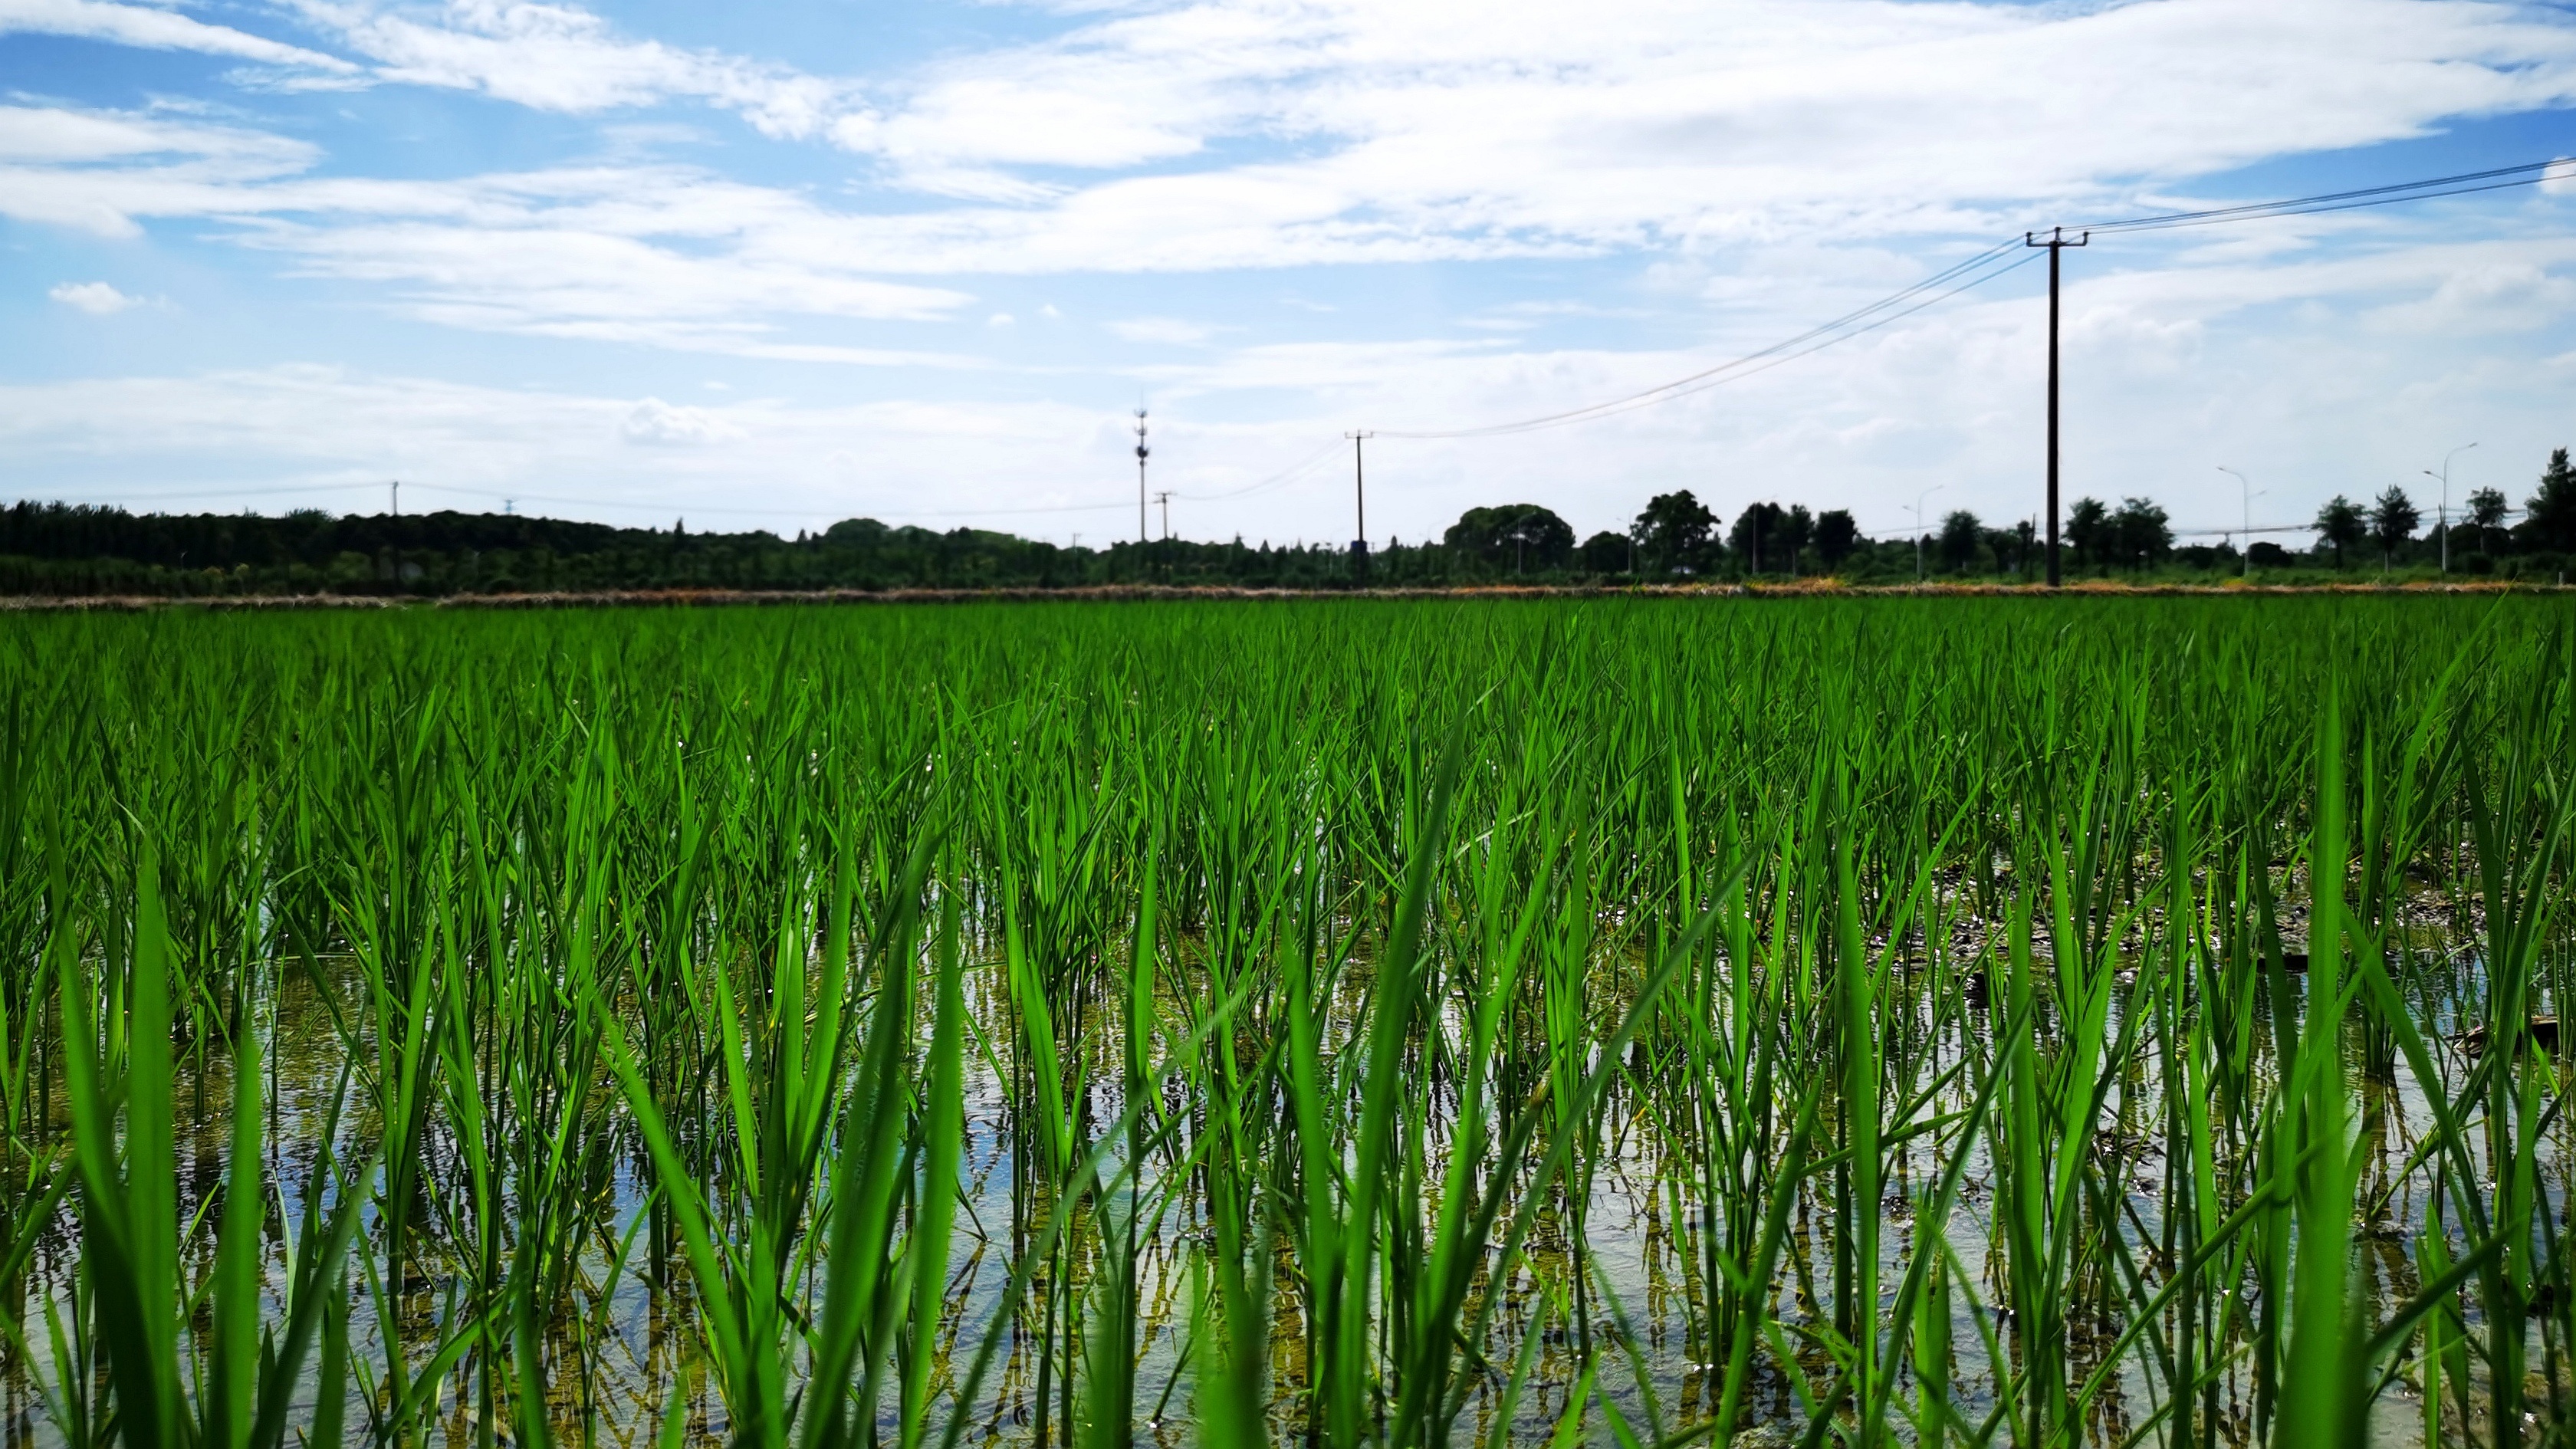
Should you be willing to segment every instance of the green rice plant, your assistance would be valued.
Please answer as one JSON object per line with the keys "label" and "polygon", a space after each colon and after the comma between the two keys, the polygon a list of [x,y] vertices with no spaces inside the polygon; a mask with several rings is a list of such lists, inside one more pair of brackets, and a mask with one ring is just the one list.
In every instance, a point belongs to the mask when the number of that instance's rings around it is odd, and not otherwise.
{"label": "green rice plant", "polygon": [[1456,1442],[2180,1445],[2474,1434],[2499,1445],[2561,1435],[2576,1397],[2559,1020],[2576,980],[2564,777],[2576,623],[2561,599],[1707,599],[31,618],[0,643],[0,867],[25,884],[0,913],[0,1316],[37,1435],[70,1442],[600,1442],[1429,1445]]}

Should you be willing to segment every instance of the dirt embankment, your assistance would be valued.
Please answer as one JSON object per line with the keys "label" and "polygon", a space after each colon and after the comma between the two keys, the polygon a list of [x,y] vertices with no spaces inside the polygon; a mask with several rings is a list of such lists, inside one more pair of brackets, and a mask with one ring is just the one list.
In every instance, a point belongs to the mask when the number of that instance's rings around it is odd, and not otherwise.
{"label": "dirt embankment", "polygon": [[184,597],[145,596],[0,596],[0,612],[131,612],[170,608],[261,611],[323,609],[488,609],[745,606],[812,604],[947,604],[981,602],[1055,602],[1351,599],[1492,600],[1571,598],[1738,599],[1824,597],[2181,597],[2566,593],[2571,587],[2502,582],[2301,585],[2150,583],[2087,580],[2053,591],[2031,585],[1982,583],[1848,584],[1830,578],[1745,584],[1556,585],[1326,589],[1118,585],[1064,588],[756,590],[688,589],[451,595],[438,597],[323,594]]}

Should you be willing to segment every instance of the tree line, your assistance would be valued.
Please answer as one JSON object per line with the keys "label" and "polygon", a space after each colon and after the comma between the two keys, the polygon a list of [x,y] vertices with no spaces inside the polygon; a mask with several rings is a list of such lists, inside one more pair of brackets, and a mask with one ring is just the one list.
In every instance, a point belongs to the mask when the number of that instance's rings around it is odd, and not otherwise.
{"label": "tree line", "polygon": [[[1992,527],[1969,510],[1952,510],[1919,537],[1875,541],[1863,536],[1849,512],[1757,501],[1745,507],[1730,527],[1686,489],[1654,497],[1624,532],[1599,532],[1576,545],[1574,532],[1555,512],[1530,504],[1469,510],[1444,536],[1444,544],[1489,573],[1745,577],[1829,573],[1866,582],[1914,573],[1924,577],[2029,578],[2045,571],[2044,540],[2033,520]],[[2564,448],[2553,451],[2535,489],[2518,511],[2501,489],[2470,491],[2457,518],[2422,532],[2425,516],[2403,487],[2391,485],[2366,508],[2339,494],[2321,509],[2312,526],[2314,547],[2298,551],[2267,539],[2179,545],[2166,509],[2146,498],[2129,497],[2114,505],[2087,496],[2073,500],[2062,523],[2062,566],[2079,575],[2118,575],[2161,571],[2344,570],[2370,563],[2385,572],[2439,563],[2447,544],[2452,569],[2473,574],[2555,577],[2576,553],[2576,473]]]}
{"label": "tree line", "polygon": [[2402,486],[2390,485],[2366,507],[2339,493],[2320,509],[2313,526],[2323,548],[2331,549],[2337,569],[2345,566],[2346,554],[2376,553],[2383,568],[2447,541],[2453,553],[2491,568],[2493,558],[2532,554],[2563,557],[2576,551],[2576,467],[2571,467],[2567,448],[2554,449],[2534,493],[2527,498],[2518,523],[2507,523],[2515,515],[2505,492],[2491,487],[2469,491],[2456,526],[2437,521],[2434,531],[2419,541],[2414,532],[2424,521],[2420,508]]}
{"label": "tree line", "polygon": [[[624,527],[510,514],[137,514],[109,506],[22,502],[0,512],[0,594],[57,596],[532,593],[675,589],[753,590],[1058,588],[1126,584],[1309,588],[1796,578],[1829,574],[1856,584],[1922,578],[2030,580],[2044,572],[2044,541],[2031,520],[1993,527],[1968,510],[1951,510],[1919,535],[1871,539],[1847,510],[1754,501],[1728,523],[1686,488],[1654,496],[1625,529],[1582,537],[1556,512],[1534,503],[1470,508],[1436,540],[1396,541],[1365,558],[1334,545],[1159,540],[1081,549],[974,527],[940,531],[855,518],[796,536]],[[2272,541],[2178,545],[2166,511],[2148,499],[2075,499],[2063,520],[2064,566],[2071,575],[2315,572],[2427,570],[2447,550],[2453,572],[2548,579],[2562,575],[2576,551],[2576,471],[2559,448],[2519,510],[2496,488],[2469,492],[2458,519],[2425,532],[2422,509],[2401,487],[2386,488],[2367,506],[2337,494],[2314,519],[2314,547],[2298,551]]]}

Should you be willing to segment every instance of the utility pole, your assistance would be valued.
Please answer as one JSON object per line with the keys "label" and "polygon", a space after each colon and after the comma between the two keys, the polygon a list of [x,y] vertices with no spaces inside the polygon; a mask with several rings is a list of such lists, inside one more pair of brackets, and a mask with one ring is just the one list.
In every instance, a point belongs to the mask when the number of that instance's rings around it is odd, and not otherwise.
{"label": "utility pole", "polygon": [[2059,515],[2059,415],[2059,348],[2061,259],[2063,248],[2089,245],[2089,231],[2082,233],[2076,241],[2065,240],[2062,227],[2052,229],[2051,237],[2045,241],[2026,231],[2025,247],[2046,247],[2049,252],[2049,314],[2047,392],[2047,585],[2053,589],[2060,585]]}
{"label": "utility pole", "polygon": [[1368,569],[1368,549],[1365,525],[1364,458],[1364,441],[1375,434],[1369,430],[1353,430],[1344,435],[1354,442],[1354,467],[1356,519],[1357,532],[1350,548],[1355,577],[1364,579]]}
{"label": "utility pole", "polygon": [[400,485],[398,480],[389,480],[389,486],[391,501],[391,513],[393,517],[399,518],[399,489]]}
{"label": "utility pole", "polygon": [[1153,496],[1162,509],[1162,536],[1167,542],[1171,537],[1168,507],[1169,502],[1173,495],[1171,491],[1157,491]]}
{"label": "utility pole", "polygon": [[1149,450],[1147,443],[1147,410],[1141,406],[1136,410],[1134,431],[1138,440],[1135,450],[1139,469],[1139,546],[1148,543],[1147,524],[1146,469]]}
{"label": "utility pole", "polygon": [[2439,477],[2442,487],[2442,499],[2439,516],[2442,539],[2440,552],[2442,573],[2447,574],[2447,564],[2449,533],[2447,516],[2448,472],[2452,462],[2459,453],[2475,448],[2478,444],[2474,442],[2452,450],[2445,458],[2441,472],[2437,475],[2430,470],[2423,470],[2427,476]]}

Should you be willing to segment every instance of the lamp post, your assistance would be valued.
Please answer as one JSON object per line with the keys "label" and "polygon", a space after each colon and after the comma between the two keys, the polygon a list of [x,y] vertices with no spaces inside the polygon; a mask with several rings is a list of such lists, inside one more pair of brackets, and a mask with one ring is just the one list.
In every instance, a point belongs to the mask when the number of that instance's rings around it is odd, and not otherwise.
{"label": "lamp post", "polygon": [[1918,583],[1924,580],[1923,545],[1924,521],[1924,505],[1930,493],[1941,489],[1944,485],[1933,485],[1919,492],[1917,502],[1913,507],[1917,520],[1917,549]]}
{"label": "lamp post", "polygon": [[2244,550],[2242,576],[2250,582],[2250,501],[2252,496],[2260,496],[2250,489],[2250,481],[2238,470],[2222,465],[2216,465],[2217,469],[2238,478],[2242,494],[2242,531]]}
{"label": "lamp post", "polygon": [[2447,575],[2448,533],[2447,508],[2448,486],[2448,471],[2452,461],[2459,453],[2475,448],[2478,444],[2474,442],[2451,450],[2445,457],[2441,471],[2437,474],[2430,470],[2422,470],[2426,476],[2435,476],[2441,481],[2442,499],[2439,515],[2442,538],[2440,549],[2441,572]]}

